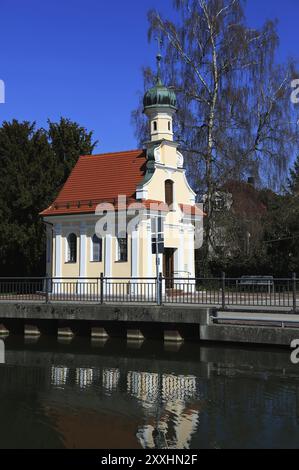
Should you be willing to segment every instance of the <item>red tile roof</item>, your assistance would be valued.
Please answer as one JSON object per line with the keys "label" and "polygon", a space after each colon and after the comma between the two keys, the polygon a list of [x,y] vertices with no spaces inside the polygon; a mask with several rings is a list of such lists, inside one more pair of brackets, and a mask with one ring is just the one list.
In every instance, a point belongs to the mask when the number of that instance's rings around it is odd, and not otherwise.
{"label": "red tile roof", "polygon": [[261,191],[250,184],[246,182],[240,181],[235,181],[231,180],[231,181],[226,182],[222,189],[232,195],[233,204],[233,208],[234,212],[240,215],[252,217],[261,216],[265,213],[267,209],[265,205],[261,200]]}
{"label": "red tile roof", "polygon": [[76,213],[94,212],[96,206],[101,202],[107,201],[112,203],[119,195],[123,195],[130,199],[135,199],[136,188],[142,181],[144,177],[146,169],[146,155],[144,150],[134,150],[123,152],[89,156],[81,156],[55,201],[50,207],[41,213],[42,216]]}
{"label": "red tile roof", "polygon": [[179,204],[180,208],[185,215],[196,216],[205,217],[207,214],[201,210],[198,206],[194,206],[183,204]]}
{"label": "red tile roof", "polygon": [[[90,156],[81,156],[55,201],[49,208],[43,211],[40,215],[47,216],[74,214],[82,214],[95,213],[96,209],[99,204],[107,203],[113,205],[115,210],[122,209],[125,207],[119,205],[118,196],[126,196],[125,208],[134,203],[139,202],[149,209],[156,210],[152,205],[159,205],[159,211],[168,212],[168,207],[161,201],[148,200],[136,201],[136,188],[143,181],[146,170],[146,154],[144,150],[133,150],[129,151]],[[183,212],[195,215],[204,215],[193,206],[184,205],[180,205]]]}

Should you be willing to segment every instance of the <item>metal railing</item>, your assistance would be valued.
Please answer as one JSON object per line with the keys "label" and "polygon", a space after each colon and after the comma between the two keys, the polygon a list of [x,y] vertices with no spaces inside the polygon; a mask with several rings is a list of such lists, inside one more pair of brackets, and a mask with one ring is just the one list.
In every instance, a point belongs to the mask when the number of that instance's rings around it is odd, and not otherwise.
{"label": "metal railing", "polygon": [[265,282],[258,277],[256,283],[251,276],[249,283],[243,278],[229,278],[223,273],[222,277],[214,278],[194,278],[186,277],[164,278],[161,274],[158,278],[109,278],[102,275],[98,278],[52,278],[48,277],[38,278],[0,278],[0,302],[16,302],[20,303],[29,302],[49,303],[54,302],[75,302],[104,304],[105,303],[127,303],[174,304],[189,304],[207,306],[214,306],[224,310],[229,308],[238,307],[257,308],[261,309],[274,308],[288,310],[299,313],[299,278],[294,274],[292,278],[270,278]]}

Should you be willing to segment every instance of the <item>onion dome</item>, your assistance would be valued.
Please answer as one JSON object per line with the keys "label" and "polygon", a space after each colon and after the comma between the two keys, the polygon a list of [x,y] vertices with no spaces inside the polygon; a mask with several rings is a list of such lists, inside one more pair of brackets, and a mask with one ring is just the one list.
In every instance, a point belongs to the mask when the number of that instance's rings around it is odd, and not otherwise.
{"label": "onion dome", "polygon": [[155,86],[146,92],[143,102],[144,106],[144,110],[155,107],[162,107],[173,108],[175,111],[177,108],[177,100],[175,92],[172,89],[165,86],[163,84],[160,77],[160,63],[162,58],[161,54],[157,56],[158,66],[158,73]]}

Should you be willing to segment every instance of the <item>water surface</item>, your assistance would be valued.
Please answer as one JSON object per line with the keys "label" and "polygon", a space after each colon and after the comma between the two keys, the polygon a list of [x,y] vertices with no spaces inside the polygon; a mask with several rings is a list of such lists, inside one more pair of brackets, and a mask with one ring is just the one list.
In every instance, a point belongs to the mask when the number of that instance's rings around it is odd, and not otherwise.
{"label": "water surface", "polygon": [[0,448],[148,448],[193,449],[216,448],[299,448],[299,366],[291,365],[288,350],[251,349],[187,344],[178,347],[174,345],[166,346],[161,342],[128,343],[123,340],[110,340],[106,342],[92,342],[88,339],[76,339],[69,343],[62,343],[50,338],[41,338],[37,341],[8,337],[5,341],[6,351],[5,364],[0,364]]}

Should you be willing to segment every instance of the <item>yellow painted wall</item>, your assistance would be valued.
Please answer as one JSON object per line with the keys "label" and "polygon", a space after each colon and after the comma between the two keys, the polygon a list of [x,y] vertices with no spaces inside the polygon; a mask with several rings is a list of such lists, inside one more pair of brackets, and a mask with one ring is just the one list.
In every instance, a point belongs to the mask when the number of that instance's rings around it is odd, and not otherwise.
{"label": "yellow painted wall", "polygon": [[156,200],[160,201],[165,202],[165,181],[169,179],[174,182],[174,198],[176,203],[180,204],[184,204],[191,205],[194,197],[193,193],[191,192],[186,183],[185,178],[183,171],[172,171],[165,169],[161,168],[157,168],[154,174],[152,179],[146,187],[147,191],[148,191],[147,198],[151,200]]}
{"label": "yellow painted wall", "polygon": [[87,249],[86,253],[87,263],[87,277],[100,277],[101,273],[104,273],[104,255],[105,245],[104,241],[103,239],[102,248],[102,262],[95,262],[91,261],[92,259],[92,237],[94,236],[94,232],[93,232],[89,230],[87,233]]}
{"label": "yellow painted wall", "polygon": [[[160,153],[160,165],[158,165],[152,178],[144,188],[147,192],[147,199],[165,202],[165,180],[171,180],[174,184],[174,202],[173,211],[166,215],[165,224],[165,247],[170,248],[179,249],[180,245],[180,231],[182,214],[179,204],[194,205],[194,194],[185,177],[184,170],[177,169],[178,158],[176,146],[170,143],[165,142],[161,144]],[[80,267],[80,242],[79,238],[80,228],[80,222],[71,225],[66,222],[63,225],[62,236],[62,277],[79,277]],[[149,255],[148,243],[151,243],[151,235],[149,240],[145,221],[140,227],[139,248],[138,257],[139,261],[138,272],[138,277],[145,277],[149,276],[149,270],[152,277],[156,275],[155,255]],[[116,238],[112,238],[112,277],[122,277],[126,278],[132,276],[131,262],[132,256],[132,244],[131,237],[128,236],[128,262],[117,262],[116,246],[117,242]],[[100,277],[100,274],[105,271],[105,241],[103,240],[102,262],[91,262],[91,248],[92,238],[94,231],[90,228],[87,233],[86,260],[87,264],[86,269],[86,277]],[[76,233],[77,237],[77,264],[65,263],[67,246],[66,237],[72,232]],[[188,234],[184,238],[184,263],[187,269],[189,256],[188,243]],[[55,274],[55,236],[53,242],[53,277]],[[150,261],[151,270],[147,267]]]}
{"label": "yellow painted wall", "polygon": [[117,259],[117,241],[115,237],[113,238],[112,245],[112,251],[113,255],[112,262],[112,276],[115,277],[131,277],[131,238],[128,234],[128,261],[126,262],[118,262]]}
{"label": "yellow painted wall", "polygon": [[[139,240],[138,244],[139,248],[138,261],[139,259],[138,277],[156,276],[156,256],[149,253],[148,242],[151,248],[151,235],[147,231],[145,223],[140,229]],[[130,235],[128,238],[128,262],[120,262],[116,261],[116,250],[117,242],[115,237],[112,241],[112,252],[113,256],[112,265],[112,277],[118,277],[129,278],[132,274],[131,266],[132,246],[132,241]],[[80,244],[79,237],[77,237],[77,263],[74,264],[65,262],[67,245],[66,238],[67,231],[63,230],[62,239],[62,277],[71,277],[78,278],[80,270]],[[103,243],[102,262],[91,262],[91,246],[92,242],[91,235],[87,234],[86,259],[87,264],[86,269],[86,277],[98,278],[105,270],[105,242]],[[179,231],[179,227],[169,227],[165,226],[165,247],[179,249],[180,245]],[[189,251],[187,237],[186,239],[184,254],[185,264],[188,264]],[[56,249],[54,236],[53,245],[53,278],[55,275],[55,255]],[[148,265],[150,259],[151,272],[149,272]],[[171,215],[175,217],[175,213]]]}
{"label": "yellow painted wall", "polygon": [[[80,246],[79,229],[75,230],[71,229],[67,226],[63,226],[62,233],[62,277],[78,277],[79,275],[80,250]],[[66,262],[67,256],[67,238],[71,232],[77,234],[77,263],[70,263]]]}

